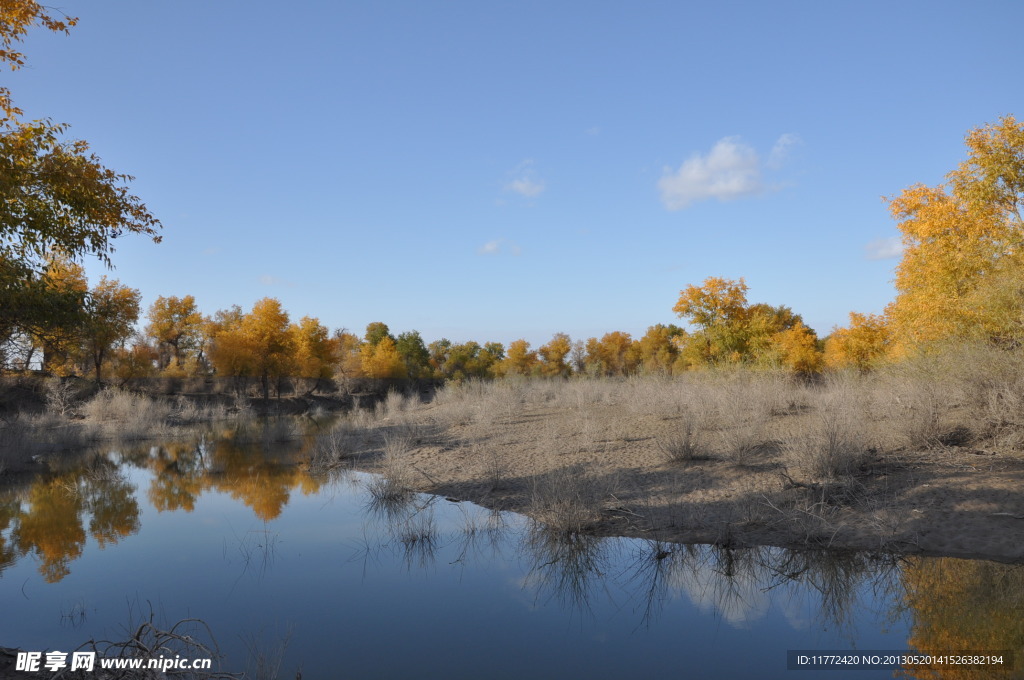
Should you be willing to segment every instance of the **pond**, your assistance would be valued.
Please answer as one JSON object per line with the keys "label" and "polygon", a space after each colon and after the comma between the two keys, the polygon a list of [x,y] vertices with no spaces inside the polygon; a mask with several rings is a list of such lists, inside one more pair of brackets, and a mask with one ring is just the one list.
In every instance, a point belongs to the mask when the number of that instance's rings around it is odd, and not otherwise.
{"label": "pond", "polygon": [[[415,494],[403,502],[379,503],[368,491],[370,475],[347,470],[324,477],[307,473],[302,441],[282,444],[206,436],[196,440],[107,449],[0,494],[0,646],[33,651],[72,650],[90,640],[122,641],[144,620],[165,631],[182,619],[199,619],[189,629],[222,652],[222,669],[251,673],[262,663],[264,677],[302,678],[565,678],[690,677],[714,678],[851,677],[851,670],[789,670],[791,656],[916,650],[1019,653],[1024,639],[1024,578],[1019,567],[979,561],[816,551],[667,544],[656,539],[607,539],[555,534],[522,517],[452,500]],[[939,677],[1000,677],[999,671],[947,667]],[[856,678],[894,677],[892,665],[853,673]],[[934,677],[909,665],[895,673],[907,677]]]}

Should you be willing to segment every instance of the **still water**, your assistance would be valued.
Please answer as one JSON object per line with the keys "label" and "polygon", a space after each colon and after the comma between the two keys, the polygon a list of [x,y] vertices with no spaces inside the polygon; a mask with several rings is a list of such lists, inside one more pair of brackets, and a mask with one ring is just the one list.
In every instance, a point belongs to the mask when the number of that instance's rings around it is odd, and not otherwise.
{"label": "still water", "polygon": [[[88,640],[125,640],[142,620],[167,628],[183,618],[202,619],[223,655],[223,670],[253,672],[260,658],[289,679],[300,669],[304,678],[616,678],[639,677],[749,678],[890,678],[895,670],[787,671],[787,650],[1020,650],[1024,641],[1024,580],[1019,567],[955,559],[894,558],[867,554],[671,545],[649,540],[555,536],[521,517],[439,497],[413,496],[405,503],[381,508],[366,490],[370,475],[344,470],[325,477],[306,472],[304,443],[273,444],[206,437],[195,441],[98,451],[85,461],[0,493],[0,646],[38,651],[75,649]],[[937,677],[1009,677],[996,672],[956,669]],[[923,671],[896,669],[896,677],[934,677]]]}

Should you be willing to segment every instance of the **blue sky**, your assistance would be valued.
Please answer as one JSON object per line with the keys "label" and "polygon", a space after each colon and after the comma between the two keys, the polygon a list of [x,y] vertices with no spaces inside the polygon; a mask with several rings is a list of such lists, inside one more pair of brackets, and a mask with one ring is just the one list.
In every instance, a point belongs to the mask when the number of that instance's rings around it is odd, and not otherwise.
{"label": "blue sky", "polygon": [[[545,342],[557,331],[582,339],[618,329],[640,336],[650,324],[677,322],[671,310],[682,288],[711,276],[747,279],[749,301],[789,305],[823,336],[855,310],[879,313],[892,298],[896,228],[881,199],[915,183],[936,184],[964,157],[963,134],[1008,113],[1023,117],[1024,4],[1016,0],[861,2],[431,2],[330,2],[67,0],[58,6],[81,20],[68,37],[34,30],[23,47],[29,67],[4,77],[27,117],[66,122],[111,168],[136,176],[131,188],[164,224],[162,244],[119,238],[112,276],[141,291],[147,308],[157,296],[194,294],[204,312],[277,296],[296,320],[305,314],[360,333],[370,321],[384,321],[396,332],[417,329],[427,339]],[[93,280],[106,272],[90,263]]]}

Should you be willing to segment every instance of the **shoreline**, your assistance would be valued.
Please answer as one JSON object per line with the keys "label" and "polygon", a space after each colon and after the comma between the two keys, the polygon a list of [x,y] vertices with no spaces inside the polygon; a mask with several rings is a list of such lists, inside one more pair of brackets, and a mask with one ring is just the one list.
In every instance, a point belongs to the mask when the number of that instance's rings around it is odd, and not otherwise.
{"label": "shoreline", "polygon": [[[1024,475],[1024,456],[1017,450],[980,445],[940,444],[927,448],[869,446],[846,473],[827,477],[809,473],[795,460],[782,430],[800,430],[813,415],[796,411],[766,424],[757,445],[738,459],[720,446],[695,459],[682,462],[666,461],[663,441],[686,420],[685,414],[653,413],[615,403],[588,404],[586,408],[567,406],[557,399],[521,400],[512,410],[492,409],[480,395],[477,411],[451,418],[451,406],[441,402],[394,411],[376,425],[383,447],[350,460],[355,469],[391,476],[412,489],[527,515],[555,532],[645,538],[674,543],[705,543],[739,547],[767,545],[789,548],[841,549],[1024,563],[1024,493],[1018,487]],[[399,441],[400,452],[388,451],[390,441]]]}

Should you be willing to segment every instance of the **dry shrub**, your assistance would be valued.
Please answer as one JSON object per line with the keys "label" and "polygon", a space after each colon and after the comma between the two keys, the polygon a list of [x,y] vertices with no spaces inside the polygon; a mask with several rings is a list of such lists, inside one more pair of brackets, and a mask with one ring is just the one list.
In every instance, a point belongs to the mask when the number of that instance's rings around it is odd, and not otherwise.
{"label": "dry shrub", "polygon": [[785,449],[791,462],[815,478],[831,479],[856,473],[866,458],[870,447],[868,435],[865,429],[865,415],[863,399],[854,376],[839,374],[829,378],[818,397],[815,410],[804,423],[804,427],[787,441]]}
{"label": "dry shrub", "polygon": [[384,506],[405,502],[413,495],[414,471],[407,456],[413,447],[413,436],[404,428],[394,428],[384,433],[383,448],[383,455],[378,475],[368,484],[368,490],[374,502]]}
{"label": "dry shrub", "polygon": [[719,438],[721,453],[726,459],[739,464],[749,463],[751,457],[764,443],[766,427],[770,418],[775,398],[766,391],[760,382],[754,380],[730,382],[719,386],[710,394],[716,401],[716,412],[720,425]]}
{"label": "dry shrub", "polygon": [[164,434],[173,412],[169,404],[129,392],[113,389],[107,389],[100,392],[82,406],[81,411],[87,421],[100,426],[105,436],[121,439],[142,439]]}
{"label": "dry shrub", "polygon": [[327,432],[317,436],[313,442],[309,466],[310,471],[314,473],[325,473],[337,467],[344,461],[358,455],[363,441],[362,433],[353,423],[351,419],[343,419]]}
{"label": "dry shrub", "polygon": [[47,382],[46,389],[46,407],[48,412],[64,417],[70,417],[74,415],[75,407],[79,400],[78,391],[68,379],[56,378]]}
{"label": "dry shrub", "polygon": [[930,448],[941,445],[944,434],[949,430],[945,417],[951,407],[958,402],[957,381],[948,373],[941,371],[941,367],[934,357],[920,357],[889,366],[876,377],[873,391],[876,400],[875,407],[877,417],[885,422],[887,428],[883,435],[887,445],[915,448]]}
{"label": "dry shrub", "polygon": [[265,448],[270,448],[275,444],[280,444],[295,441],[300,437],[301,433],[295,419],[291,417],[284,416],[275,418],[271,420],[265,421],[262,430],[262,441]]}
{"label": "dry shrub", "polygon": [[584,465],[572,465],[556,469],[535,479],[532,485],[529,510],[530,515],[550,530],[558,533],[567,534],[582,532],[600,519],[605,503],[612,497],[616,486],[614,480],[592,474]]}
{"label": "dry shrub", "polygon": [[993,438],[1000,444],[1017,448],[1024,444],[1024,352],[1018,349],[1010,350],[984,345],[964,345],[955,355],[951,352],[943,355],[944,363],[957,370],[957,377],[966,410],[965,418],[977,429],[979,435]]}
{"label": "dry shrub", "polygon": [[657,445],[670,463],[683,463],[710,458],[710,451],[708,439],[712,414],[710,410],[695,405],[688,408],[681,414],[679,424],[668,434],[657,438]]}
{"label": "dry shrub", "polygon": [[492,491],[502,487],[509,474],[509,465],[499,448],[492,445],[484,449],[482,453],[477,449],[475,458],[479,461],[478,463],[481,474],[484,480],[489,484]]}

